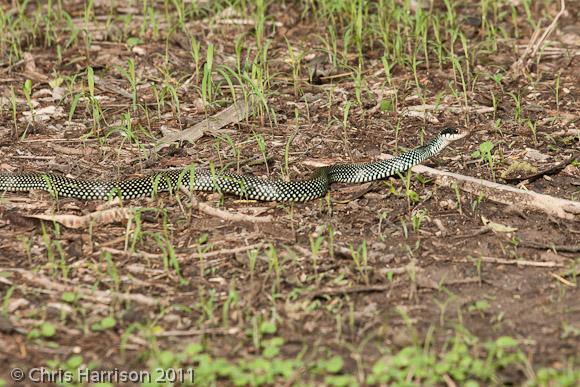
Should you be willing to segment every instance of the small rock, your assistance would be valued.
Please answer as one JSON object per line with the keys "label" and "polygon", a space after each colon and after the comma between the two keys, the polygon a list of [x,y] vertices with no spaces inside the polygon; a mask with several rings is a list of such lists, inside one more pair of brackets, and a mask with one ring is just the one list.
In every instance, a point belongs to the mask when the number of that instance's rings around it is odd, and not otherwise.
{"label": "small rock", "polygon": [[526,157],[534,161],[541,162],[547,162],[550,158],[550,156],[542,153],[535,149],[530,148],[526,148]]}
{"label": "small rock", "polygon": [[9,334],[13,332],[14,331],[14,327],[8,317],[2,314],[0,314],[0,332],[3,333]]}
{"label": "small rock", "polygon": [[12,314],[13,313],[17,310],[25,307],[29,305],[29,301],[23,298],[19,298],[15,299],[11,299],[8,303],[7,308],[8,313]]}

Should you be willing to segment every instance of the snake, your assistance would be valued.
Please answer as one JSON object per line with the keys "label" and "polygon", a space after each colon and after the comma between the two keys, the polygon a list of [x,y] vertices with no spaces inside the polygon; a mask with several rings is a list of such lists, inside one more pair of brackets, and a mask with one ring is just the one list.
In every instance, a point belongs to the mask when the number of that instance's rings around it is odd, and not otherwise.
{"label": "snake", "polygon": [[332,183],[362,183],[385,179],[407,171],[411,168],[438,154],[451,143],[467,135],[466,131],[449,127],[442,130],[434,137],[423,145],[409,150],[389,159],[364,163],[336,164],[317,168],[308,179],[289,181],[263,178],[252,175],[219,171],[214,168],[198,169],[193,166],[163,171],[137,178],[121,180],[93,180],[70,178],[59,174],[39,172],[0,173],[0,191],[23,192],[34,190],[44,190],[56,197],[67,197],[85,200],[108,200],[113,198],[130,199],[152,196],[160,192],[175,192],[183,187],[196,191],[210,191],[233,194],[245,199],[287,202],[304,202],[325,196]]}

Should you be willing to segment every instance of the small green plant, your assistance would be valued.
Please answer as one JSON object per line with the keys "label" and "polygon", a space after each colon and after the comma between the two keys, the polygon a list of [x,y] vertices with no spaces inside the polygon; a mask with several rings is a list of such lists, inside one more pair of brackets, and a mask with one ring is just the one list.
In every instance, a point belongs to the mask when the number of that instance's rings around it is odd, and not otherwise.
{"label": "small green plant", "polygon": [[310,242],[311,254],[315,275],[318,282],[318,259],[322,245],[322,243],[324,240],[324,236],[318,236],[315,238],[312,236],[309,237]]}
{"label": "small green plant", "polygon": [[105,251],[101,254],[101,258],[105,261],[107,273],[111,279],[113,283],[113,287],[115,291],[119,291],[121,282],[121,279],[116,265],[113,260],[110,252]]}
{"label": "small green plant", "polygon": [[12,286],[6,291],[7,292],[3,295],[2,306],[2,313],[4,316],[8,316],[8,308],[9,302],[16,287]]}
{"label": "small green plant", "polygon": [[526,122],[532,134],[532,138],[533,138],[535,144],[539,143],[538,142],[537,137],[537,121],[529,119]]}
{"label": "small green plant", "polygon": [[351,106],[351,102],[350,101],[346,101],[344,104],[343,109],[343,119],[342,121],[343,129],[347,129],[348,125],[348,119],[350,111]]}
{"label": "small green plant", "polygon": [[32,82],[30,79],[26,79],[26,80],[23,85],[22,89],[28,106],[30,111],[32,121],[36,120],[35,119],[35,112],[31,97],[32,93]]}
{"label": "small green plant", "polygon": [[366,285],[369,283],[368,262],[367,247],[366,240],[362,240],[364,241],[356,248],[351,244],[349,250],[354,263],[357,270],[359,274],[362,278]]}
{"label": "small green plant", "polygon": [[263,45],[265,29],[265,23],[267,3],[266,0],[256,0],[255,5],[256,3],[255,14],[255,28],[256,44],[259,48]]}
{"label": "small green plant", "polygon": [[409,235],[409,230],[408,232],[407,224],[404,218],[401,217],[400,220],[402,232],[405,239],[408,239]]}
{"label": "small green plant", "polygon": [[193,36],[190,39],[190,54],[194,63],[194,68],[195,70],[193,75],[197,81],[199,78],[200,69],[200,65],[201,55],[200,57],[201,49],[201,45],[197,39]]}
{"label": "small green plant", "polygon": [[559,113],[560,103],[560,84],[561,72],[559,71],[556,75],[554,90],[555,94],[555,98],[557,110]]}
{"label": "small green plant", "polygon": [[414,232],[418,232],[419,231],[424,220],[430,220],[427,210],[421,209],[414,212],[413,211],[412,218],[411,218],[413,230]]}
{"label": "small green plant", "polygon": [[490,141],[486,141],[481,143],[478,150],[472,153],[472,158],[479,158],[482,162],[487,163],[490,170],[492,174],[494,181],[495,179],[494,163],[493,154],[494,144]]}
{"label": "small green plant", "polygon": [[204,65],[202,82],[201,87],[201,92],[202,100],[205,106],[209,106],[213,103],[214,95],[214,87],[212,75],[213,68],[214,52],[214,44],[209,44],[207,48],[206,55],[206,61]]}
{"label": "small green plant", "polygon": [[362,70],[358,67],[354,72],[354,81],[355,95],[358,106],[362,105],[363,80]]}
{"label": "small green plant", "polygon": [[[94,72],[93,68],[89,66],[87,69],[87,85],[89,92],[88,100],[91,114],[93,122],[93,128],[96,133],[100,133],[100,127],[101,121],[104,116],[102,109],[95,95],[95,79]],[[69,113],[69,121],[72,120],[78,99],[75,101],[73,96],[73,102],[71,105]]]}
{"label": "small green plant", "polygon": [[297,133],[295,132],[290,136],[286,142],[284,150],[284,158],[283,175],[284,175],[288,178],[290,177],[289,166],[289,160],[290,148],[294,139],[295,138]]}
{"label": "small green plant", "polygon": [[55,336],[57,332],[55,327],[52,323],[48,322],[43,322],[29,332],[27,336],[29,340],[42,339],[47,339]]}
{"label": "small green plant", "polygon": [[[517,368],[527,366],[527,361],[523,352],[517,348],[517,341],[505,336],[486,343],[482,346],[470,339],[467,334],[463,334],[458,331],[445,352],[438,355],[426,348],[416,345],[408,346],[393,354],[386,354],[374,364],[365,382],[371,385],[380,384],[396,385],[405,384],[435,385],[448,383],[450,379],[459,384],[473,386],[480,385],[476,381],[492,382],[496,380],[498,370],[507,367]],[[473,355],[481,346],[487,350],[487,358],[483,360]]]}
{"label": "small green plant", "polygon": [[258,249],[252,249],[247,252],[249,271],[250,269],[250,277],[253,279],[255,272],[257,260],[258,255],[259,251]]}
{"label": "small green plant", "polygon": [[13,125],[14,125],[13,133],[13,137],[16,138],[18,134],[17,110],[17,98],[15,94],[14,89],[12,86],[10,89],[10,100],[12,116]]}
{"label": "small green plant", "polygon": [[405,196],[406,194],[409,209],[410,209],[412,204],[419,202],[420,198],[418,194],[418,193],[411,189],[411,178],[413,174],[410,168],[409,170],[407,170],[404,176],[400,173],[397,174],[400,176],[403,181],[405,188]]}
{"label": "small green plant", "polygon": [[130,85],[132,101],[132,110],[135,111],[137,110],[137,81],[135,67],[135,63],[133,58],[129,58],[127,64],[127,69],[119,66],[116,66],[117,71],[126,78]]}
{"label": "small green plant", "polygon": [[254,138],[256,142],[263,160],[266,167],[267,172],[269,175],[268,158],[267,149],[265,140],[262,134],[258,133],[254,133]]}
{"label": "small green plant", "polygon": [[488,301],[484,299],[476,301],[475,302],[468,306],[468,311],[471,312],[483,312],[487,311],[490,307],[490,305]]}
{"label": "small green plant", "polygon": [[117,324],[117,323],[116,319],[112,316],[107,316],[102,319],[91,325],[91,330],[96,332],[101,331],[109,330],[114,328]]}
{"label": "small green plant", "polygon": [[518,122],[519,122],[522,117],[522,112],[521,95],[510,92],[509,95],[511,96],[514,101],[514,120]]}
{"label": "small green plant", "polygon": [[275,282],[273,286],[272,291],[274,293],[278,291],[280,287],[280,280],[281,268],[279,259],[278,254],[276,249],[272,244],[265,252],[268,259],[268,270],[270,273],[273,269],[275,276]]}

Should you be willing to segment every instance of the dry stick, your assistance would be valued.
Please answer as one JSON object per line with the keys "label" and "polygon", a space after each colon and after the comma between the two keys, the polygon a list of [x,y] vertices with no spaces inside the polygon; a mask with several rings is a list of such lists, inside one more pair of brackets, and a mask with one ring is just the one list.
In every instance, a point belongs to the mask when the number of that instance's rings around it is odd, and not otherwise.
{"label": "dry stick", "polygon": [[577,287],[576,283],[569,281],[561,276],[555,273],[550,273],[551,276],[559,281],[564,284],[571,287]]}
{"label": "dry stick", "polygon": [[559,20],[565,11],[565,0],[560,0],[560,10],[551,23],[544,31],[544,32],[538,39],[539,33],[539,29],[535,31],[526,48],[526,49],[519,59],[511,66],[511,71],[517,75],[522,74],[528,67],[530,63],[530,58],[536,55],[543,43],[556,27]]}
{"label": "dry stick", "polygon": [[372,292],[380,292],[388,290],[392,288],[395,284],[389,284],[387,285],[380,285],[358,286],[351,286],[336,288],[325,288],[310,292],[311,293],[306,294],[306,297],[311,298],[316,298],[322,296],[344,295],[349,294],[361,293]]}
{"label": "dry stick", "polygon": [[548,250],[554,250],[558,252],[573,253],[580,252],[580,245],[560,245],[544,243],[541,243],[533,241],[520,241],[518,245],[521,246],[535,249]]}
{"label": "dry stick", "polygon": [[206,131],[211,131],[220,129],[227,125],[239,122],[245,119],[251,112],[253,108],[253,101],[238,100],[230,106],[212,116],[205,119],[189,128],[179,132],[167,135],[158,140],[158,144],[154,147],[154,153],[176,142],[185,141],[193,142],[202,137]]}
{"label": "dry stick", "polygon": [[[424,166],[419,165],[412,168],[413,172],[426,174],[436,177],[436,184],[452,188],[456,186],[465,191],[477,195],[483,194],[485,198],[503,204],[520,206],[532,210],[538,210],[565,219],[574,220],[579,218],[580,212],[580,202],[560,198],[531,191],[521,189],[481,179],[449,172],[442,171]],[[387,158],[392,158],[393,156],[387,154]]]}
{"label": "dry stick", "polygon": [[231,213],[227,211],[221,210],[199,201],[197,199],[187,188],[182,186],[180,190],[191,199],[192,206],[202,212],[208,215],[217,217],[227,221],[240,222],[265,223],[272,222],[272,216],[265,216],[261,217],[237,213]]}
{"label": "dry stick", "polygon": [[210,335],[233,335],[239,333],[240,329],[236,327],[230,328],[215,328],[199,329],[185,330],[181,331],[177,330],[160,332],[155,334],[156,337],[185,337],[189,336]]}
{"label": "dry stick", "polygon": [[[393,287],[405,284],[405,281],[401,280],[401,281],[394,282],[384,285],[353,286],[349,286],[336,288],[325,288],[313,291],[304,295],[306,297],[311,298],[315,298],[328,295],[328,296],[375,292],[381,292],[392,289]],[[475,277],[471,278],[466,278],[442,283],[438,284],[433,281],[423,277],[417,278],[416,285],[421,288],[434,289],[438,289],[442,286],[461,285],[481,282],[481,279]]]}
{"label": "dry stick", "polygon": [[[209,258],[222,255],[232,255],[238,253],[260,248],[264,244],[260,242],[255,244],[228,249],[217,250],[204,253],[189,253],[181,251],[177,251],[176,253],[178,260],[182,261],[186,259],[190,260],[202,258]],[[116,249],[108,247],[102,247],[100,251],[96,251],[93,255],[97,255],[104,251],[114,254],[135,257],[143,257],[153,259],[162,258],[164,254],[141,252],[133,252]]]}
{"label": "dry stick", "polygon": [[113,208],[97,211],[81,216],[70,214],[49,214],[27,215],[24,217],[59,223],[68,228],[77,229],[81,229],[89,227],[91,225],[102,225],[116,222],[128,219],[134,216],[135,211],[139,209],[135,207],[128,207],[124,208]]}
{"label": "dry stick", "polygon": [[453,113],[474,113],[481,114],[493,112],[494,108],[492,107],[477,105],[465,107],[461,106],[453,106],[445,104],[421,104],[423,105],[407,106],[404,110],[417,112],[421,112],[436,111],[434,112],[447,111]]}
{"label": "dry stick", "polygon": [[500,264],[505,265],[529,266],[534,267],[541,267],[548,268],[559,267],[563,267],[564,265],[560,263],[552,261],[531,261],[527,260],[505,259],[501,258],[491,257],[482,256],[471,259],[464,258],[460,259],[452,259],[453,262],[473,263],[475,261],[480,260],[483,262]]}
{"label": "dry stick", "polygon": [[83,298],[105,304],[110,304],[114,298],[124,301],[129,301],[149,306],[156,306],[158,301],[142,294],[130,293],[121,293],[109,291],[91,290],[82,289],[77,286],[70,286],[54,282],[49,278],[40,274],[31,272],[23,269],[13,268],[0,268],[0,272],[17,272],[27,282],[39,287],[60,292],[72,292],[79,293]]}

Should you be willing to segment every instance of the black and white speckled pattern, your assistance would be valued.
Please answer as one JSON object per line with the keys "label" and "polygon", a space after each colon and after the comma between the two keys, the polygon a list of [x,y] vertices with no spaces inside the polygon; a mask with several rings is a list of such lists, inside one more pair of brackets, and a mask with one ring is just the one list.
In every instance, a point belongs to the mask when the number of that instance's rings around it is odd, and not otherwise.
{"label": "black and white speckled pattern", "polygon": [[349,164],[338,164],[317,169],[310,179],[295,181],[266,180],[252,176],[190,168],[165,171],[143,178],[115,181],[104,181],[73,179],[50,173],[0,174],[0,191],[17,191],[44,190],[52,193],[57,197],[69,197],[87,200],[107,200],[118,196],[124,199],[151,196],[159,192],[174,191],[181,186],[189,187],[197,191],[214,191],[234,194],[243,198],[270,201],[307,201],[324,196],[333,182],[360,183],[383,179],[407,170],[438,153],[451,142],[464,136],[454,129],[446,129],[424,146],[418,147],[391,159],[371,163]]}

